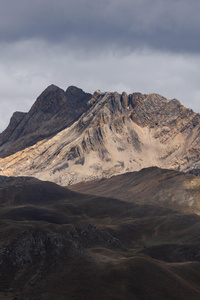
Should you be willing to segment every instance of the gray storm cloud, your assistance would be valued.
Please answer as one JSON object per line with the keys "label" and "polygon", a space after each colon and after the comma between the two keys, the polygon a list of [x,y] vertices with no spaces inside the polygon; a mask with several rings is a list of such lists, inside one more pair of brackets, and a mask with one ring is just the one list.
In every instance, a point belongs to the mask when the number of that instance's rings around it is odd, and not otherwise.
{"label": "gray storm cloud", "polygon": [[185,0],[171,0],[167,1],[161,0],[123,0],[125,1],[112,0],[94,1],[90,0],[80,1],[82,0],[54,1],[49,0],[31,1],[20,0],[16,1],[8,1],[2,0],[0,14],[0,34],[1,40],[8,41],[31,38],[38,38],[54,42],[69,41],[71,46],[73,41],[86,48],[96,45],[109,46],[113,44],[119,47],[128,47],[132,49],[143,46],[149,46],[158,49],[166,49],[172,51],[190,51],[195,52],[200,50],[199,32],[200,22],[199,14],[200,10],[200,2],[196,0],[187,1]]}
{"label": "gray storm cloud", "polygon": [[199,37],[200,19],[200,2],[196,0],[165,0],[105,0],[99,1],[93,0],[38,0],[34,1],[20,0],[1,0],[0,16],[0,132],[6,127],[13,112],[17,110],[28,111],[38,95],[50,84],[54,83],[64,89],[71,85],[76,85],[88,92],[92,93],[97,89],[122,92],[124,90],[129,93],[137,91],[144,93],[157,92],[168,98],[177,98],[186,106],[192,108],[196,111],[200,111],[199,105],[200,93],[199,79],[200,75],[200,41]]}

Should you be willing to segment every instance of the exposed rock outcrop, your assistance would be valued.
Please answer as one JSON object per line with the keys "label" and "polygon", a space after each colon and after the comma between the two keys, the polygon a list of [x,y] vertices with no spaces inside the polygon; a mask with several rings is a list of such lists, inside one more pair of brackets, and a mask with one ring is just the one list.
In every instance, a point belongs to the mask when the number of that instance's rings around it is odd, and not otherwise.
{"label": "exposed rock outcrop", "polygon": [[72,124],[86,109],[88,100],[90,99],[92,95],[84,92],[81,89],[71,86],[65,91],[54,85],[50,85],[37,99],[28,113],[19,113],[21,112],[14,113],[12,118],[8,127],[4,132],[0,134],[0,156],[3,157],[7,156],[34,144],[43,139],[51,137],[60,131]]}
{"label": "exposed rock outcrop", "polygon": [[[106,177],[131,171],[136,171],[145,167],[156,166],[164,168],[171,168],[177,170],[187,170],[193,165],[199,163],[200,143],[200,115],[184,107],[177,99],[169,100],[157,94],[147,94],[135,93],[128,95],[124,92],[122,94],[97,91],[91,96],[74,87],[69,87],[66,93],[55,86],[51,86],[43,92],[29,112],[20,123],[19,128],[23,128],[18,137],[12,142],[19,129],[16,129],[9,139],[0,148],[3,157],[12,150],[14,152],[20,147],[20,142],[27,145],[31,143],[31,147],[23,146],[24,150],[0,160],[1,175],[29,175],[53,181],[62,185],[66,185],[87,179],[92,179]],[[32,133],[29,125],[24,123],[29,115],[33,115],[32,119],[35,129]],[[39,121],[42,111],[43,121]]]}

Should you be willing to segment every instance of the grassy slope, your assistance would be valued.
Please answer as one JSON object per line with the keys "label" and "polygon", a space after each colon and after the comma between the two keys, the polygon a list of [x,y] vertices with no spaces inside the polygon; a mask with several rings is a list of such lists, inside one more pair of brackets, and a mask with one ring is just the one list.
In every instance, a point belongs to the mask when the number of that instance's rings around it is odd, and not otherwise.
{"label": "grassy slope", "polygon": [[70,187],[71,190],[101,196],[113,197],[118,199],[139,204],[149,204],[157,206],[161,206],[189,213],[200,213],[200,178],[193,175],[183,173],[172,170],[162,169],[155,167],[145,168],[138,172],[126,173],[122,175],[114,176],[108,179],[104,179],[91,181],[81,182]]}
{"label": "grassy slope", "polygon": [[193,214],[186,214],[162,207],[149,205],[140,205],[111,198],[104,198],[99,196],[83,195],[47,182],[41,182],[35,179],[11,178],[4,181],[0,188],[0,299],[8,300],[13,299],[46,299],[66,299],[114,299],[200,299],[200,293],[199,283],[200,277],[200,241],[199,237],[200,217]]}

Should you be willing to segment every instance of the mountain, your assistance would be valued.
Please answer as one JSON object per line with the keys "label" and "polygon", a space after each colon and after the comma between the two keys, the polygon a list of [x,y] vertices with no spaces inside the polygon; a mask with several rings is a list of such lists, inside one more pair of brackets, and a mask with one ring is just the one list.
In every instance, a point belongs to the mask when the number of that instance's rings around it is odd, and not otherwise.
{"label": "mountain", "polygon": [[[89,300],[98,299],[121,300],[200,299],[200,241],[199,237],[200,223],[200,178],[184,171],[198,175],[199,169],[199,143],[200,115],[182,106],[177,99],[169,100],[157,94],[144,95],[140,93],[126,94],[94,92],[93,96],[75,87],[70,87],[65,91],[51,84],[38,98],[28,113],[16,112],[11,119],[9,126],[0,136],[0,237],[0,300],[49,300],[60,299]],[[70,185],[68,188],[55,184]]]}
{"label": "mountain", "polygon": [[146,204],[177,210],[180,210],[185,213],[193,213],[200,214],[200,178],[196,176],[178,171],[163,169],[156,167],[149,167],[141,170],[137,172],[127,173],[109,178],[105,178],[91,181],[80,182],[74,185],[70,186],[70,189],[79,192],[99,196],[110,197],[132,203],[141,205]]}
{"label": "mountain", "polygon": [[0,135],[0,157],[4,157],[26,148],[35,144],[39,141],[51,137],[57,133],[75,122],[78,117],[86,110],[88,101],[92,96],[91,94],[83,92],[81,89],[71,86],[65,92],[55,85],[51,85],[39,96],[28,113],[15,112],[12,117],[8,126]]}
{"label": "mountain", "polygon": [[[185,214],[180,211],[148,204],[139,205],[131,202],[127,202],[109,197],[104,197],[81,194],[55,184],[51,182],[43,182],[33,178],[0,176],[0,299],[5,300],[19,299],[23,300],[86,299],[90,300],[97,299],[121,300],[138,299],[158,300],[163,299],[191,299],[196,300],[200,298],[199,282],[200,278],[200,242],[199,238],[200,222],[200,216],[193,214]],[[173,181],[179,181],[178,175]],[[149,198],[154,195],[149,194]]]}
{"label": "mountain", "polygon": [[157,94],[147,94],[135,93],[128,95],[124,92],[122,94],[97,91],[92,96],[72,86],[65,92],[54,86],[50,86],[37,100],[27,115],[17,113],[9,126],[1,135],[2,142],[0,148],[1,157],[0,164],[0,175],[17,176],[23,175],[36,177],[43,180],[49,180],[62,185],[67,185],[85,180],[101,178],[134,171],[153,166],[184,171],[191,171],[191,169],[198,168],[200,147],[200,115],[185,107],[176,99],[169,100]]}

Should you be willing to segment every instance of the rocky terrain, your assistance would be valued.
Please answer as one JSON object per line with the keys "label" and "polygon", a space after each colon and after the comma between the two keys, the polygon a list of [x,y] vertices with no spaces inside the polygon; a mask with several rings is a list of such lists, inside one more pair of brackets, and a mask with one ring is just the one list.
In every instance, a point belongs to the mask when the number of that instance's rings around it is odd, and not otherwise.
{"label": "rocky terrain", "polygon": [[140,93],[122,94],[97,91],[92,95],[74,87],[70,87],[65,91],[51,84],[38,98],[28,113],[17,112],[13,114],[9,125],[0,135],[0,300],[53,300],[57,299],[94,300],[123,300],[200,299],[200,237],[200,205],[199,150],[200,115],[182,106],[177,99],[169,100],[157,94],[144,95]]}
{"label": "rocky terrain", "polygon": [[154,166],[171,169],[185,171],[198,170],[200,162],[199,154],[200,150],[200,115],[185,107],[176,99],[169,100],[157,94],[147,94],[135,93],[128,95],[124,92],[122,94],[97,91],[92,96],[75,87],[69,87],[66,92],[54,86],[49,86],[41,95],[27,114],[19,113],[14,114],[8,127],[0,136],[1,145],[0,150],[0,175],[17,176],[23,175],[36,177],[43,180],[49,180],[62,185],[67,185],[86,180],[90,180],[139,170],[143,168]]}
{"label": "rocky terrain", "polygon": [[0,156],[4,157],[14,153],[27,147],[35,144],[39,141],[53,136],[57,133],[75,122],[80,115],[86,110],[88,100],[93,96],[88,93],[84,93],[81,89],[71,86],[65,92],[55,85],[51,85],[38,97],[28,113],[15,112],[11,118],[9,126],[0,135]]}
{"label": "rocky terrain", "polygon": [[[200,241],[199,237],[200,223],[200,217],[196,214],[185,214],[179,205],[177,210],[159,206],[158,203],[150,205],[144,194],[142,204],[137,204],[129,200],[125,201],[107,197],[95,196],[78,193],[50,182],[43,182],[33,178],[0,176],[0,300],[50,300],[61,299],[91,300],[96,299],[123,300],[134,299],[132,300],[191,299],[196,300],[200,298]],[[108,196],[117,186],[109,184],[109,179],[104,179],[108,182],[106,189]],[[188,181],[188,177],[197,178],[193,176],[181,173],[182,181]],[[169,175],[168,171],[161,170],[163,180],[165,175],[167,184]],[[170,201],[171,195],[165,190],[165,202]],[[179,184],[181,178],[172,174],[173,180]],[[153,178],[155,170],[150,168],[148,172],[152,173]],[[153,190],[149,195],[149,199],[154,198]],[[118,187],[117,193],[125,191]],[[127,182],[123,177],[123,183]]]}

